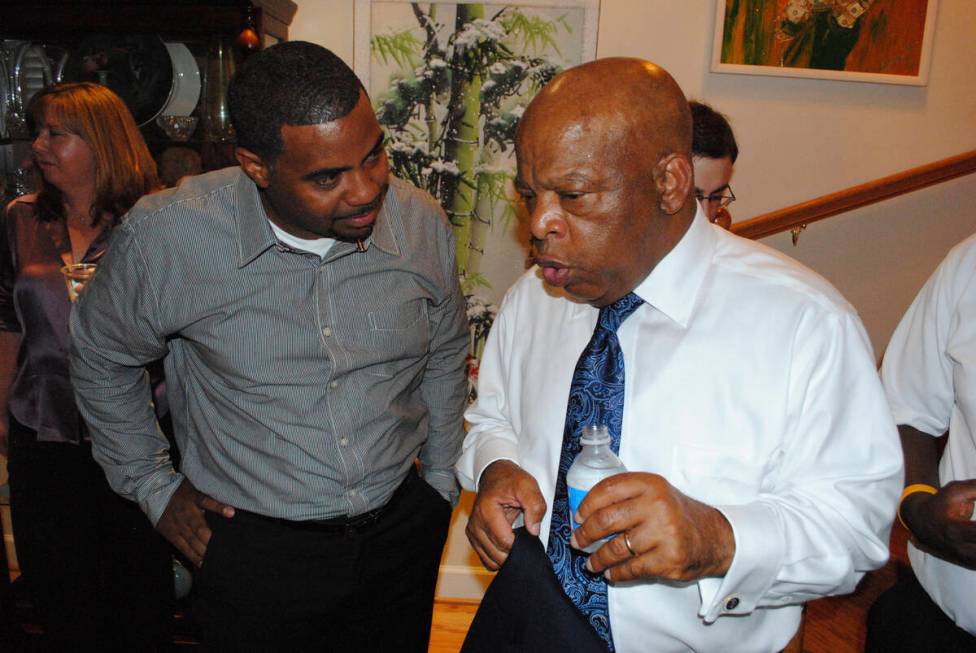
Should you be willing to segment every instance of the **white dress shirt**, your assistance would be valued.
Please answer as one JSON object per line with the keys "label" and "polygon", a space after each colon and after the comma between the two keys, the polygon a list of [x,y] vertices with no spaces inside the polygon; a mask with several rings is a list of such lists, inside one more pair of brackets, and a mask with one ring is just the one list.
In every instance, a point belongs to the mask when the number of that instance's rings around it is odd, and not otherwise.
{"label": "white dress shirt", "polygon": [[[620,456],[629,470],[658,473],[683,493],[719,509],[732,525],[737,549],[727,576],[692,583],[634,582],[609,587],[609,610],[618,653],[685,651],[779,651],[795,633],[804,600],[852,591],[864,572],[881,566],[888,557],[888,536],[903,478],[901,448],[877,373],[869,342],[854,309],[826,281],[780,253],[709,224],[700,210],[691,227],[679,243],[634,291],[646,301],[618,330],[627,372]],[[497,459],[513,460],[534,476],[551,507],[571,380],[577,359],[592,335],[599,311],[544,286],[537,269],[531,269],[508,291],[489,337],[480,369],[477,403],[465,415],[471,425],[457,469],[461,484],[472,491],[486,466]],[[541,524],[541,540],[548,542],[549,514]]]}
{"label": "white dress shirt", "polygon": [[[940,484],[976,478],[976,364],[976,236],[972,236],[955,247],[928,280],[897,327],[884,357],[882,377],[896,423],[908,425],[933,436],[951,432],[939,466]],[[932,599],[962,628],[976,636],[976,571],[958,566],[921,551],[908,542],[908,554],[915,574]]]}

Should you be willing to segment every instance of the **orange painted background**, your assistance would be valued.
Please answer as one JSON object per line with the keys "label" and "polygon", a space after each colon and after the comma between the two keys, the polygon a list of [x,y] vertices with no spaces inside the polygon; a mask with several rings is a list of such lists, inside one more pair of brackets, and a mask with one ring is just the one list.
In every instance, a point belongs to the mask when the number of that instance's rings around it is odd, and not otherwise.
{"label": "orange painted background", "polygon": [[911,75],[918,75],[926,16],[927,0],[876,0],[862,18],[863,22],[860,38],[848,57],[845,69],[851,71]]}
{"label": "orange painted background", "polygon": [[[844,70],[856,72],[909,75],[918,75],[928,4],[928,0],[874,0],[860,19],[860,31],[857,40],[846,59]],[[726,0],[725,32],[722,63],[782,66],[785,58],[791,67],[808,67],[809,56],[784,56],[793,40],[777,29],[789,0]]]}

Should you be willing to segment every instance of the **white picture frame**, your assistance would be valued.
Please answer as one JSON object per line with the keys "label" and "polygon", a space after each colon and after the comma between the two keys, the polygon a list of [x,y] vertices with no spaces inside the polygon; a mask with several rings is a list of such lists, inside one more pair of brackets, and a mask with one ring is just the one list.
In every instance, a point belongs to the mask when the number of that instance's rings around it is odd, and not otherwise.
{"label": "white picture frame", "polygon": [[[711,58],[711,72],[921,86],[927,85],[931,64],[938,0],[790,0],[775,2],[764,0],[717,0]],[[804,64],[802,56],[793,56],[812,46],[813,39],[803,34],[819,17],[821,30],[826,30],[826,21],[832,21],[831,28],[839,34],[837,50],[846,47],[844,25],[858,30],[842,69],[830,69]],[[840,54],[828,55],[819,59],[838,61]],[[788,13],[796,22],[786,20]],[[800,65],[793,65],[792,61],[800,61]]]}

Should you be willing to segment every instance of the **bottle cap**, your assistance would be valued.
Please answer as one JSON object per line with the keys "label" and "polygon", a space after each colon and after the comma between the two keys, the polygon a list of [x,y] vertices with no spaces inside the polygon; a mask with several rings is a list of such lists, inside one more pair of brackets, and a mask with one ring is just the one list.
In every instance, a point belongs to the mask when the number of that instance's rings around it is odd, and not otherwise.
{"label": "bottle cap", "polygon": [[607,425],[599,424],[601,425],[589,425],[584,427],[582,431],[580,440],[582,445],[594,445],[609,444],[611,440]]}

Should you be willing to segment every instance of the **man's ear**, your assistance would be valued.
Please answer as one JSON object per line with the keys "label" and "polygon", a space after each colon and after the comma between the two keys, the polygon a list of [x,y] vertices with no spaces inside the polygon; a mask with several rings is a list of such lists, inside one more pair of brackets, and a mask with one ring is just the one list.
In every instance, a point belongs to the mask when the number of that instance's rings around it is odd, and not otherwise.
{"label": "man's ear", "polygon": [[234,151],[235,156],[240,166],[247,176],[251,178],[259,188],[267,188],[270,184],[270,166],[267,165],[258,154],[248,149],[237,146]]}
{"label": "man's ear", "polygon": [[693,167],[687,156],[681,154],[673,153],[665,156],[658,162],[655,172],[655,182],[660,201],[660,210],[669,215],[674,215],[680,211],[687,201],[693,185]]}

